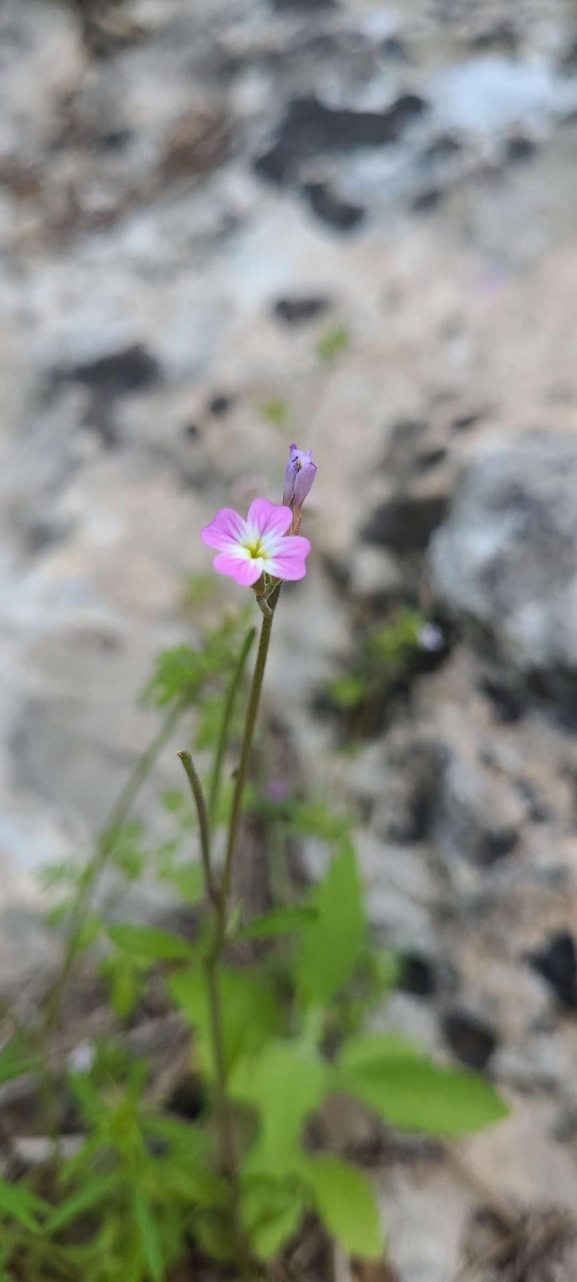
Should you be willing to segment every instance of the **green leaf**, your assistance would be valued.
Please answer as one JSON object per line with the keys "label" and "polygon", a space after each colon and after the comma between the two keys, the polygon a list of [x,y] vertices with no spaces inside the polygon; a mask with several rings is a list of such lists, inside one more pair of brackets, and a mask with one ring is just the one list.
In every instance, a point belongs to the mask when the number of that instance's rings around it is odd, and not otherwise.
{"label": "green leaf", "polygon": [[304,926],[318,918],[318,910],[312,905],[278,908],[255,918],[247,925],[242,927],[238,933],[238,937],[245,940],[267,938],[289,933],[300,932]]}
{"label": "green leaf", "polygon": [[0,1178],[0,1215],[8,1215],[30,1231],[35,1233],[39,1228],[38,1217],[48,1209],[47,1203],[30,1192],[24,1184],[12,1184]]}
{"label": "green leaf", "polygon": [[318,341],[316,347],[316,351],[319,359],[326,363],[330,363],[345,352],[350,347],[350,338],[348,330],[341,324],[336,324],[329,328],[325,333]]}
{"label": "green leaf", "polygon": [[132,1014],[139,1000],[143,990],[143,984],[139,968],[134,958],[127,954],[120,953],[113,957],[105,958],[101,968],[102,973],[108,978],[111,986],[110,991],[110,999],[113,1011],[121,1019],[125,1019]]}
{"label": "green leaf", "polygon": [[174,885],[181,898],[192,907],[200,901],[204,893],[204,877],[202,868],[200,864],[188,863],[178,867],[166,868],[162,874],[163,879]]}
{"label": "green leaf", "polygon": [[334,1236],[348,1253],[364,1259],[375,1260],[382,1256],[384,1245],[378,1208],[373,1188],[367,1177],[355,1167],[332,1155],[307,1159],[304,1170],[313,1188],[318,1212],[330,1234]]}
{"label": "green leaf", "polygon": [[202,1210],[194,1216],[193,1225],[194,1235],[202,1250],[210,1257],[220,1263],[233,1264],[237,1262],[237,1250],[231,1220],[230,1213],[214,1210]]}
{"label": "green leaf", "polygon": [[289,414],[289,407],[286,401],[279,398],[273,398],[262,403],[259,408],[263,418],[274,426],[281,428],[285,428],[288,422]]}
{"label": "green leaf", "polygon": [[165,707],[174,701],[192,702],[203,684],[205,673],[204,655],[183,644],[164,651],[157,657],[153,673],[144,691],[144,700],[160,708]]}
{"label": "green leaf", "polygon": [[475,1130],[508,1116],[508,1108],[492,1086],[479,1076],[455,1068],[436,1065],[404,1039],[396,1037],[367,1035],[349,1040],[343,1047],[336,1066],[336,1080],[340,1089],[363,1101],[393,1125],[403,1128],[421,1130],[434,1135],[453,1137]]}
{"label": "green leaf", "polygon": [[154,928],[127,924],[119,924],[109,929],[108,934],[111,940],[123,951],[134,957],[153,960],[190,960],[195,954],[193,947],[186,941],[170,932]]}
{"label": "green leaf", "polygon": [[299,1180],[274,1180],[258,1176],[249,1178],[243,1186],[241,1198],[241,1214],[242,1222],[254,1252],[259,1259],[265,1261],[276,1256],[297,1231],[304,1211],[303,1187]]}
{"label": "green leaf", "polygon": [[[241,1056],[257,1051],[266,1039],[278,1030],[280,1011],[270,989],[263,978],[243,970],[221,967],[218,973],[222,1011],[223,1035],[226,1065],[229,1069]],[[171,995],[196,1033],[200,1065],[212,1077],[214,1073],[210,1012],[205,971],[198,966],[170,975],[169,984]]]}
{"label": "green leaf", "polygon": [[154,1282],[163,1282],[165,1272],[164,1265],[164,1253],[158,1225],[152,1209],[143,1191],[138,1188],[134,1190],[132,1202],[134,1222],[138,1235],[143,1256],[151,1276]]}
{"label": "green leaf", "polygon": [[303,1006],[327,1004],[351,978],[360,957],[366,933],[366,924],[362,899],[362,891],[354,849],[345,840],[341,851],[332,861],[325,879],[313,894],[312,901],[318,912],[318,918],[303,929],[301,951],[297,966],[297,987]]}
{"label": "green leaf", "polygon": [[105,1201],[108,1201],[110,1197],[118,1188],[120,1177],[118,1172],[101,1175],[96,1175],[89,1178],[83,1183],[82,1187],[65,1199],[47,1221],[45,1228],[48,1233],[55,1233],[75,1220],[85,1212]]}
{"label": "green leaf", "polygon": [[308,1044],[295,1041],[274,1040],[267,1043],[256,1055],[245,1058],[238,1063],[231,1077],[229,1089],[232,1096],[256,1109],[260,1118],[260,1130],[257,1139],[246,1160],[245,1170],[251,1173],[264,1172],[280,1177],[300,1167],[301,1154],[300,1139],[305,1120],[315,1109],[329,1090],[329,1074],[327,1065]]}
{"label": "green leaf", "polygon": [[40,1060],[38,1056],[33,1056],[27,1051],[22,1037],[15,1037],[0,1050],[0,1085],[8,1081],[38,1069]]}

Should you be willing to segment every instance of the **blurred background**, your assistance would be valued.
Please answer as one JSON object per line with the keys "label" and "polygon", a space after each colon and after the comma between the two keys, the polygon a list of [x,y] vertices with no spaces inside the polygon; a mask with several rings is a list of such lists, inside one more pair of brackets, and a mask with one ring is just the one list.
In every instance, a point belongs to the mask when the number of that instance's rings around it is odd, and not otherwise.
{"label": "blurred background", "polygon": [[[512,1119],[462,1146],[476,1178],[501,1194],[542,1206],[577,1207],[577,440],[577,14],[570,0],[43,0],[2,0],[0,8],[0,959],[5,983],[29,975],[49,961],[51,945],[37,923],[42,902],[35,871],[51,859],[82,856],[151,727],[136,698],[160,649],[195,637],[208,603],[246,600],[232,582],[215,583],[199,530],[224,502],[243,510],[257,493],[279,502],[288,444],[312,449],[319,471],[302,528],[313,544],[308,579],[283,593],[267,686],[267,709],[280,744],[277,795],[300,780],[355,807],[369,914],[379,937],[404,952],[403,989],[390,1001],[387,1024],[469,1067],[491,1072],[514,1104]],[[472,1192],[439,1155],[406,1145],[384,1175],[392,1266],[401,1282],[448,1282],[456,1277]],[[302,850],[308,875],[322,871],[322,849],[311,839]],[[176,786],[172,752],[160,769],[166,787]]]}

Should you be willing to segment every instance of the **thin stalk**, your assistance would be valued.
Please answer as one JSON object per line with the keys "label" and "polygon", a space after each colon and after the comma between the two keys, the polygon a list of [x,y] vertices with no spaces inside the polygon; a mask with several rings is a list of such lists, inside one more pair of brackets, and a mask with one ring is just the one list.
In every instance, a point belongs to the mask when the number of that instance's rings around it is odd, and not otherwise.
{"label": "thin stalk", "polygon": [[215,1113],[219,1139],[221,1168],[229,1183],[231,1206],[231,1215],[241,1266],[248,1264],[248,1254],[240,1222],[240,1187],[231,1103],[227,1091],[227,1075],[222,1006],[219,982],[219,969],[222,953],[220,923],[222,915],[222,890],[215,884],[211,856],[211,832],[207,807],[203,788],[190,754],[183,749],[177,754],[187,775],[199,820],[201,854],[206,890],[212,908],[214,924],[214,938],[213,945],[203,965],[206,977],[211,1036],[215,1073]]}
{"label": "thin stalk", "polygon": [[221,914],[219,924],[219,937],[222,941],[226,926],[226,917],[231,887],[234,856],[242,812],[243,795],[246,782],[255,727],[258,713],[274,615],[274,606],[270,614],[263,615],[259,644],[248,702],[239,765],[237,771],[229,824],[221,893]]}
{"label": "thin stalk", "polygon": [[62,998],[79,950],[84,922],[94,885],[107,866],[119,831],[126,821],[137,796],[156,763],[159,756],[186,709],[186,704],[180,703],[170,709],[159,730],[137,762],[110,813],[109,817],[96,842],[93,854],[84,872],[72,914],[72,928],[60,970],[52,988],[45,1009],[42,1030],[45,1036],[59,1020]]}
{"label": "thin stalk", "polygon": [[208,818],[201,784],[188,752],[178,753],[187,774],[198,812],[201,836],[201,848],[206,885],[212,908],[214,925],[213,945],[205,963],[215,1074],[216,1117],[218,1127],[222,1168],[228,1179],[231,1199],[231,1213],[241,1274],[248,1277],[250,1255],[240,1221],[240,1182],[235,1140],[233,1114],[227,1088],[227,1074],[219,974],[225,943],[234,856],[242,812],[242,804],[270,640],[274,610],[279,595],[277,590],[272,607],[264,612],[259,645],[248,701],[239,764],[237,772],[227,838],[224,870],[220,886],[215,888],[211,859],[211,827],[215,818],[223,763],[235,699],[254,634],[253,629],[245,640],[226,700],[211,785]]}
{"label": "thin stalk", "polygon": [[214,904],[218,903],[219,893],[214,880],[211,859],[211,834],[208,809],[199,775],[189,752],[181,749],[177,754],[182,764],[188,779],[196,807],[199,821],[201,855],[206,887],[209,898]]}
{"label": "thin stalk", "polygon": [[248,656],[257,631],[251,627],[245,638],[231,682],[224,705],[222,721],[219,734],[209,792],[208,809],[211,828],[214,828],[220,795],[223,765],[228,742],[234,707]]}

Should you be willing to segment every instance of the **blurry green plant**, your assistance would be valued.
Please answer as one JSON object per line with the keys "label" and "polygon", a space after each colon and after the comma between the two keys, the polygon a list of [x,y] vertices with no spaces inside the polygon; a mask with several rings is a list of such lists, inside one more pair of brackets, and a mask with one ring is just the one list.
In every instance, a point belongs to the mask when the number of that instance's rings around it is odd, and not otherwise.
{"label": "blurry green plant", "polygon": [[[263,615],[261,639],[248,699],[240,699],[254,632],[240,615],[206,632],[198,651],[182,645],[159,655],[144,700],[162,714],[161,724],[121,793],[83,870],[68,862],[50,870],[44,882],[62,896],[50,919],[64,938],[63,962],[45,1004],[42,1028],[22,1028],[13,1016],[13,1031],[0,1052],[0,1084],[30,1072],[39,1073],[42,1126],[53,1141],[49,1161],[16,1182],[0,1177],[0,1282],[167,1282],[172,1266],[185,1257],[221,1263],[248,1282],[264,1276],[312,1211],[349,1254],[375,1260],[385,1250],[379,1212],[371,1182],[359,1167],[319,1144],[325,1105],[334,1096],[348,1095],[391,1125],[451,1139],[500,1119],[508,1111],[490,1084],[479,1076],[432,1062],[406,1039],[366,1031],[367,1016],[396,982],[397,960],[372,944],[353,841],[354,816],[335,812],[321,800],[285,795],[276,800],[247,783],[251,744],[274,609]],[[276,902],[268,912],[252,918],[232,894],[232,870],[243,808],[262,820],[269,848],[313,837],[327,846],[328,870],[323,880],[297,901]],[[148,1066],[128,1051],[122,1037],[153,974],[189,1029],[191,1062],[201,1101],[195,1121],[181,1121],[160,1106]],[[62,1018],[63,999],[79,957],[97,942],[100,975],[109,990],[112,1032],[83,1063],[57,1073],[47,1046]],[[134,804],[161,751],[190,710],[196,713],[192,744],[213,754],[212,768],[204,785],[188,751],[179,752],[193,797],[174,788],[162,798],[169,833],[159,846],[148,848],[144,827],[131,816]],[[198,909],[194,937],[117,919],[122,890],[152,871],[172,886],[187,907]],[[410,651],[422,619],[408,611],[391,626],[370,633],[365,654],[379,673],[395,671]],[[58,1132],[63,1092],[83,1138],[74,1155],[62,1156]],[[94,900],[104,872],[112,873],[114,917]],[[240,745],[240,760],[231,784],[224,780],[233,745]],[[214,862],[215,839],[226,831],[224,865]],[[192,840],[201,858],[185,858],[185,846]]]}
{"label": "blurry green plant", "polygon": [[325,686],[324,693],[327,704],[343,717],[346,740],[350,741],[369,736],[380,728],[382,711],[394,690],[418,668],[423,656],[421,636],[427,621],[425,616],[417,609],[403,607],[386,622],[374,625],[366,632],[359,647],[353,657],[349,670],[329,681]]}
{"label": "blurry green plant", "polygon": [[282,429],[287,427],[289,419],[289,406],[286,400],[279,397],[275,397],[261,403],[260,407],[260,411],[262,418],[273,426]]}
{"label": "blurry green plant", "polygon": [[337,324],[330,327],[318,340],[316,346],[316,352],[318,357],[323,363],[330,364],[350,348],[350,333],[343,324]]}

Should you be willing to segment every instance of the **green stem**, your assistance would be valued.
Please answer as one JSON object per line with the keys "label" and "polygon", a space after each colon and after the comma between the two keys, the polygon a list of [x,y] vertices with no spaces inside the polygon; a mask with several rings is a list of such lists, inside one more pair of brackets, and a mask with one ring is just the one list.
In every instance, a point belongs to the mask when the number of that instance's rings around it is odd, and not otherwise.
{"label": "green stem", "polygon": [[213,945],[205,963],[215,1075],[216,1114],[219,1136],[222,1169],[228,1179],[231,1199],[231,1217],[236,1241],[238,1262],[242,1276],[249,1276],[250,1254],[240,1221],[240,1203],[241,1191],[234,1130],[234,1119],[227,1087],[227,1073],[219,974],[225,944],[234,857],[242,811],[242,804],[270,640],[274,607],[263,616],[259,646],[249,695],[239,764],[237,772],[228,831],[224,870],[220,887],[215,887],[211,861],[210,833],[215,820],[223,764],[235,700],[244,668],[254,637],[254,629],[249,632],[243,645],[226,700],[211,783],[208,814],[201,784],[189,754],[183,751],[178,754],[189,779],[199,817],[203,863],[206,884],[213,911],[214,927]]}
{"label": "green stem", "polygon": [[214,881],[211,858],[211,835],[208,811],[203,788],[196,768],[189,752],[181,749],[177,754],[187,775],[197,810],[199,822],[201,855],[207,892],[210,899],[214,904],[218,904],[219,894],[218,889]]}
{"label": "green stem", "polygon": [[188,705],[180,703],[170,709],[159,730],[145,751],[140,757],[112,809],[108,819],[97,840],[93,854],[83,874],[72,913],[72,927],[62,964],[51,991],[44,1011],[43,1034],[47,1035],[59,1020],[62,999],[80,947],[83,927],[94,885],[107,866],[119,831],[126,821],[137,796]]}
{"label": "green stem", "polygon": [[221,947],[226,927],[226,917],[231,887],[234,856],[242,812],[243,795],[246,782],[254,733],[259,707],[274,614],[274,606],[270,614],[263,615],[259,644],[248,702],[239,764],[237,772],[229,823],[224,869],[221,892],[221,911],[219,925],[219,938]]}
{"label": "green stem", "polygon": [[248,656],[257,631],[251,627],[245,638],[226,698],[216,751],[214,765],[209,792],[208,811],[212,829],[215,825],[221,786],[223,764],[228,742],[235,702]]}

